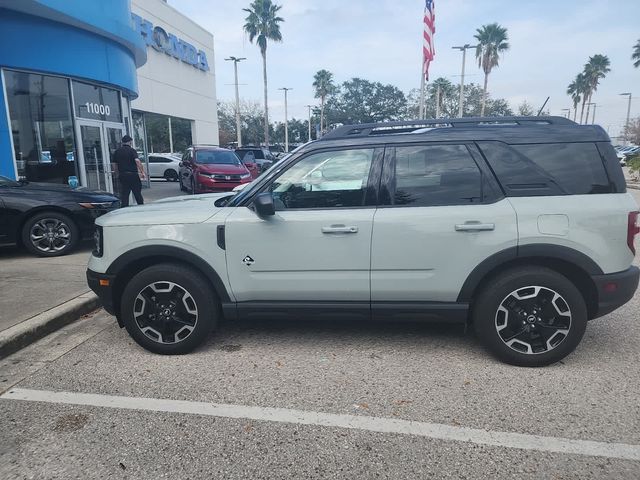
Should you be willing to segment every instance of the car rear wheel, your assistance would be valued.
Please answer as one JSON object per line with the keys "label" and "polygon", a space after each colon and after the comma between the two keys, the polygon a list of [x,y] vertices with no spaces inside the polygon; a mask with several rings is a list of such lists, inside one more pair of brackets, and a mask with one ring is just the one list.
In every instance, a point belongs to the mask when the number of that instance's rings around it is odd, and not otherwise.
{"label": "car rear wheel", "polygon": [[74,221],[66,215],[59,212],[42,212],[28,219],[25,223],[22,230],[22,241],[24,245],[30,252],[42,257],[51,257],[65,255],[74,249],[79,239],[79,231]]}
{"label": "car rear wheel", "polygon": [[216,325],[219,314],[219,305],[207,281],[202,275],[190,268],[175,264],[158,264],[137,273],[125,288],[122,298],[121,309],[124,324],[128,332],[135,341],[144,348],[152,352],[162,354],[182,354],[189,353],[206,340]]}
{"label": "car rear wheel", "polygon": [[178,174],[175,170],[171,169],[169,169],[164,172],[164,178],[168,181],[173,182],[178,181]]}
{"label": "car rear wheel", "polygon": [[530,266],[506,271],[490,280],[490,285],[483,290],[478,297],[473,310],[474,327],[477,335],[488,350],[501,360],[512,365],[535,367],[544,366],[557,362],[571,353],[580,342],[586,329],[587,319],[587,309],[584,299],[575,285],[562,275],[550,269]]}

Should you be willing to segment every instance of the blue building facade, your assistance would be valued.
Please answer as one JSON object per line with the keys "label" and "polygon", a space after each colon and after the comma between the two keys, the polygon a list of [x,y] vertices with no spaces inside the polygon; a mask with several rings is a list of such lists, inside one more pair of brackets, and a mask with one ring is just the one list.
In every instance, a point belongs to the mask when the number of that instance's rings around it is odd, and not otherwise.
{"label": "blue building facade", "polygon": [[134,27],[128,0],[87,1],[49,0],[4,0],[0,5],[0,175],[11,178],[25,177],[29,181],[67,183],[69,176],[77,176],[81,184],[95,189],[112,190],[113,181],[109,157],[123,135],[131,130],[130,100],[137,98],[136,68],[146,63],[146,44]]}

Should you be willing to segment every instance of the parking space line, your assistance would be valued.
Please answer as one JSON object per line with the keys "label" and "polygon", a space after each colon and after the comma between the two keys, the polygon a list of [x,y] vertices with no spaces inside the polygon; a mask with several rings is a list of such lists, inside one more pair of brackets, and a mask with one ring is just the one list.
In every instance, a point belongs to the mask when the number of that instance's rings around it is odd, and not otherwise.
{"label": "parking space line", "polygon": [[208,403],[204,402],[138,397],[114,396],[108,395],[13,388],[0,396],[1,400],[13,400],[59,404],[198,415],[283,423],[341,428],[383,433],[420,436],[439,440],[465,442],[483,445],[566,454],[582,455],[640,461],[640,445],[582,440],[508,432],[493,431],[459,426],[389,418],[327,413],[280,408]]}

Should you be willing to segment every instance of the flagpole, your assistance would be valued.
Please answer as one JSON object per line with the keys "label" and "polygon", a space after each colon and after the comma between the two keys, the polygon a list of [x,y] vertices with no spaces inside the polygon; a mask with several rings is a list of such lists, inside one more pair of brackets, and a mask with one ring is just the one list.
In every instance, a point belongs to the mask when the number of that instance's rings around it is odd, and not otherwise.
{"label": "flagpole", "polygon": [[425,117],[425,78],[424,71],[421,76],[420,98],[419,120],[420,119],[424,119]]}

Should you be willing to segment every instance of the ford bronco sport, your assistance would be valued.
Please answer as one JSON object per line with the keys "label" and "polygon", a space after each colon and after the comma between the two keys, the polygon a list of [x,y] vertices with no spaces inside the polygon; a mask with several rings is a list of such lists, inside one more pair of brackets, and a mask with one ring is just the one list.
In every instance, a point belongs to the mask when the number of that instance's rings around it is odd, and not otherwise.
{"label": "ford bronco sport", "polygon": [[638,206],[627,192],[624,177],[608,135],[598,126],[580,125],[559,116],[450,119],[343,126],[300,148],[240,192],[187,197],[116,211],[97,219],[96,246],[89,263],[88,282],[105,307],[143,348],[162,354],[186,354],[204,341],[220,319],[279,317],[339,316],[389,320],[420,319],[470,323],[487,349],[506,363],[540,367],[560,360],[577,348],[589,321],[613,311],[634,296],[640,271],[633,266],[634,238],[638,231]]}

